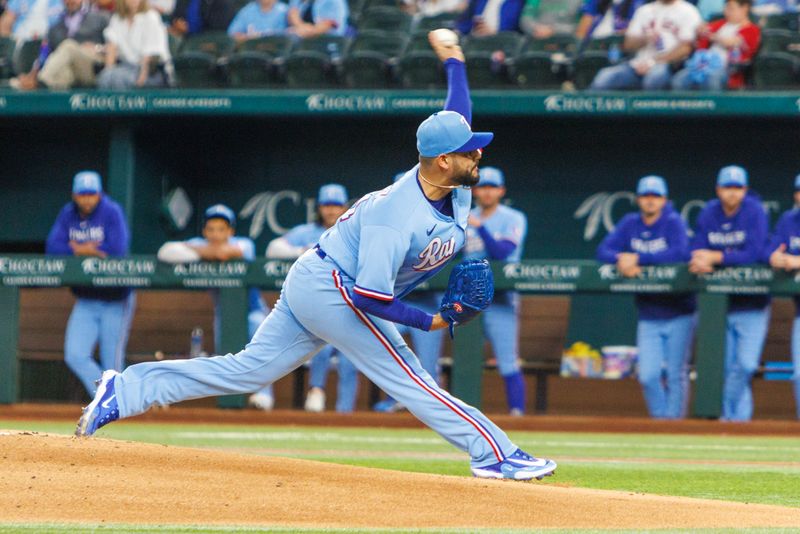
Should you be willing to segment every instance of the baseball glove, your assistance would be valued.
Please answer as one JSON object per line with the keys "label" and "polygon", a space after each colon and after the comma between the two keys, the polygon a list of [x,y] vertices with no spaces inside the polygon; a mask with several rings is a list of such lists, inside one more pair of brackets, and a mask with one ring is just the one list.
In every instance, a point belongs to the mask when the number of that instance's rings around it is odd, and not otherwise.
{"label": "baseball glove", "polygon": [[494,285],[492,272],[488,260],[465,260],[456,266],[450,273],[448,285],[440,306],[440,316],[450,324],[450,335],[453,336],[453,327],[468,322],[489,306],[494,296]]}

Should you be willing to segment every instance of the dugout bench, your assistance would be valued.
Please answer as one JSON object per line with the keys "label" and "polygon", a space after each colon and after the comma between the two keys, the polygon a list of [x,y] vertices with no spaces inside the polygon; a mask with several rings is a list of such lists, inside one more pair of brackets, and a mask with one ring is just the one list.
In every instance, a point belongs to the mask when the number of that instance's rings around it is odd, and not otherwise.
{"label": "dugout bench", "polygon": [[[99,287],[128,286],[140,290],[169,288],[192,290],[218,289],[222,316],[220,343],[223,352],[237,352],[247,341],[247,288],[252,287],[271,290],[279,289],[291,265],[289,261],[260,259],[253,262],[199,263],[180,265],[164,265],[151,256],[136,256],[108,259],[19,255],[0,255],[0,403],[15,403],[18,398],[18,316],[20,287],[94,286]],[[693,416],[715,418],[721,413],[727,296],[731,294],[757,294],[792,295],[800,293],[800,282],[792,275],[762,266],[728,267],[702,277],[691,276],[685,265],[667,265],[647,267],[639,278],[623,279],[618,275],[614,266],[579,260],[526,260],[519,263],[493,265],[496,288],[538,294],[609,294],[698,292],[699,320],[696,338],[695,387]],[[482,334],[478,320],[458,329],[453,345],[453,360],[450,369],[450,383],[452,394],[473,405],[480,406],[482,373],[484,369]],[[539,384],[546,383],[547,375],[557,371],[552,364],[534,365],[525,372],[534,373]],[[436,290],[445,288],[448,272],[444,271],[429,281],[421,290]],[[244,396],[220,397],[219,405],[223,407],[240,407],[244,405]],[[546,386],[537,389],[537,409],[546,406]]]}

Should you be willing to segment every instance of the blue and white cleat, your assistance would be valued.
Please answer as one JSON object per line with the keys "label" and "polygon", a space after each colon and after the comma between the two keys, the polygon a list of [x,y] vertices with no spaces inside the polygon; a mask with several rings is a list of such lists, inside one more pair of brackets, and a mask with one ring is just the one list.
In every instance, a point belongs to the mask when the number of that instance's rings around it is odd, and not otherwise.
{"label": "blue and white cleat", "polygon": [[114,387],[114,379],[119,373],[113,370],[105,370],[99,380],[96,393],[91,403],[83,410],[83,414],[79,420],[75,433],[76,436],[91,436],[100,428],[105,425],[117,420],[119,417],[119,410]]}
{"label": "blue and white cleat", "polygon": [[536,458],[526,453],[518,448],[513,454],[509,456],[502,462],[489,466],[479,468],[475,467],[471,468],[474,477],[482,478],[524,480],[530,480],[534,479],[541,480],[546,476],[550,476],[554,474],[557,465],[554,461],[542,458]]}

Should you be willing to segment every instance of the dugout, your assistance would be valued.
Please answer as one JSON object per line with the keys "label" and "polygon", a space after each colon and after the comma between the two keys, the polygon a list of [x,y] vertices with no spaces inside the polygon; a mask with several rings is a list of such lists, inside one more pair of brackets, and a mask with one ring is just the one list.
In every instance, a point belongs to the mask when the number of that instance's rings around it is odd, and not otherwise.
{"label": "dugout", "polygon": [[[200,213],[206,205],[222,201],[237,210],[240,232],[255,238],[259,252],[284,229],[307,220],[317,187],[332,180],[346,184],[352,198],[389,183],[394,174],[415,164],[414,133],[420,120],[443,104],[439,92],[292,91],[256,92],[169,91],[112,94],[92,93],[45,93],[30,95],[0,93],[0,170],[4,187],[0,229],[0,251],[37,253],[58,210],[68,198],[70,176],[82,168],[95,168],[103,174],[108,192],[126,207],[133,231],[132,252],[152,254],[163,241],[197,234]],[[497,137],[482,161],[506,172],[509,201],[529,216],[525,258],[589,258],[613,221],[631,209],[632,189],[640,176],[657,172],[667,178],[676,208],[692,220],[704,201],[712,196],[716,171],[726,164],[739,164],[750,170],[752,187],[764,197],[772,220],[791,205],[792,180],[799,171],[800,101],[795,93],[655,96],[635,93],[612,95],[475,91],[475,128],[494,131]],[[529,321],[552,322],[549,331],[527,342],[547,349],[582,338],[595,345],[633,343],[632,300],[627,296],[573,297],[567,305],[569,320],[537,316]],[[178,186],[186,191],[195,211],[184,230],[172,230],[163,222],[163,199]],[[788,306],[774,320],[765,355],[766,359],[788,360]]]}

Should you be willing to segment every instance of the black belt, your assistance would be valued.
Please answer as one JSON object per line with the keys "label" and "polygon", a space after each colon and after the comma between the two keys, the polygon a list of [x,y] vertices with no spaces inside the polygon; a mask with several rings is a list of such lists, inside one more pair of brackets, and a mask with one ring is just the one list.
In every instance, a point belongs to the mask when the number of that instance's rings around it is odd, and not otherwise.
{"label": "black belt", "polygon": [[313,249],[318,256],[322,259],[324,260],[325,259],[327,255],[325,251],[321,249],[320,245],[318,244],[317,243]]}

